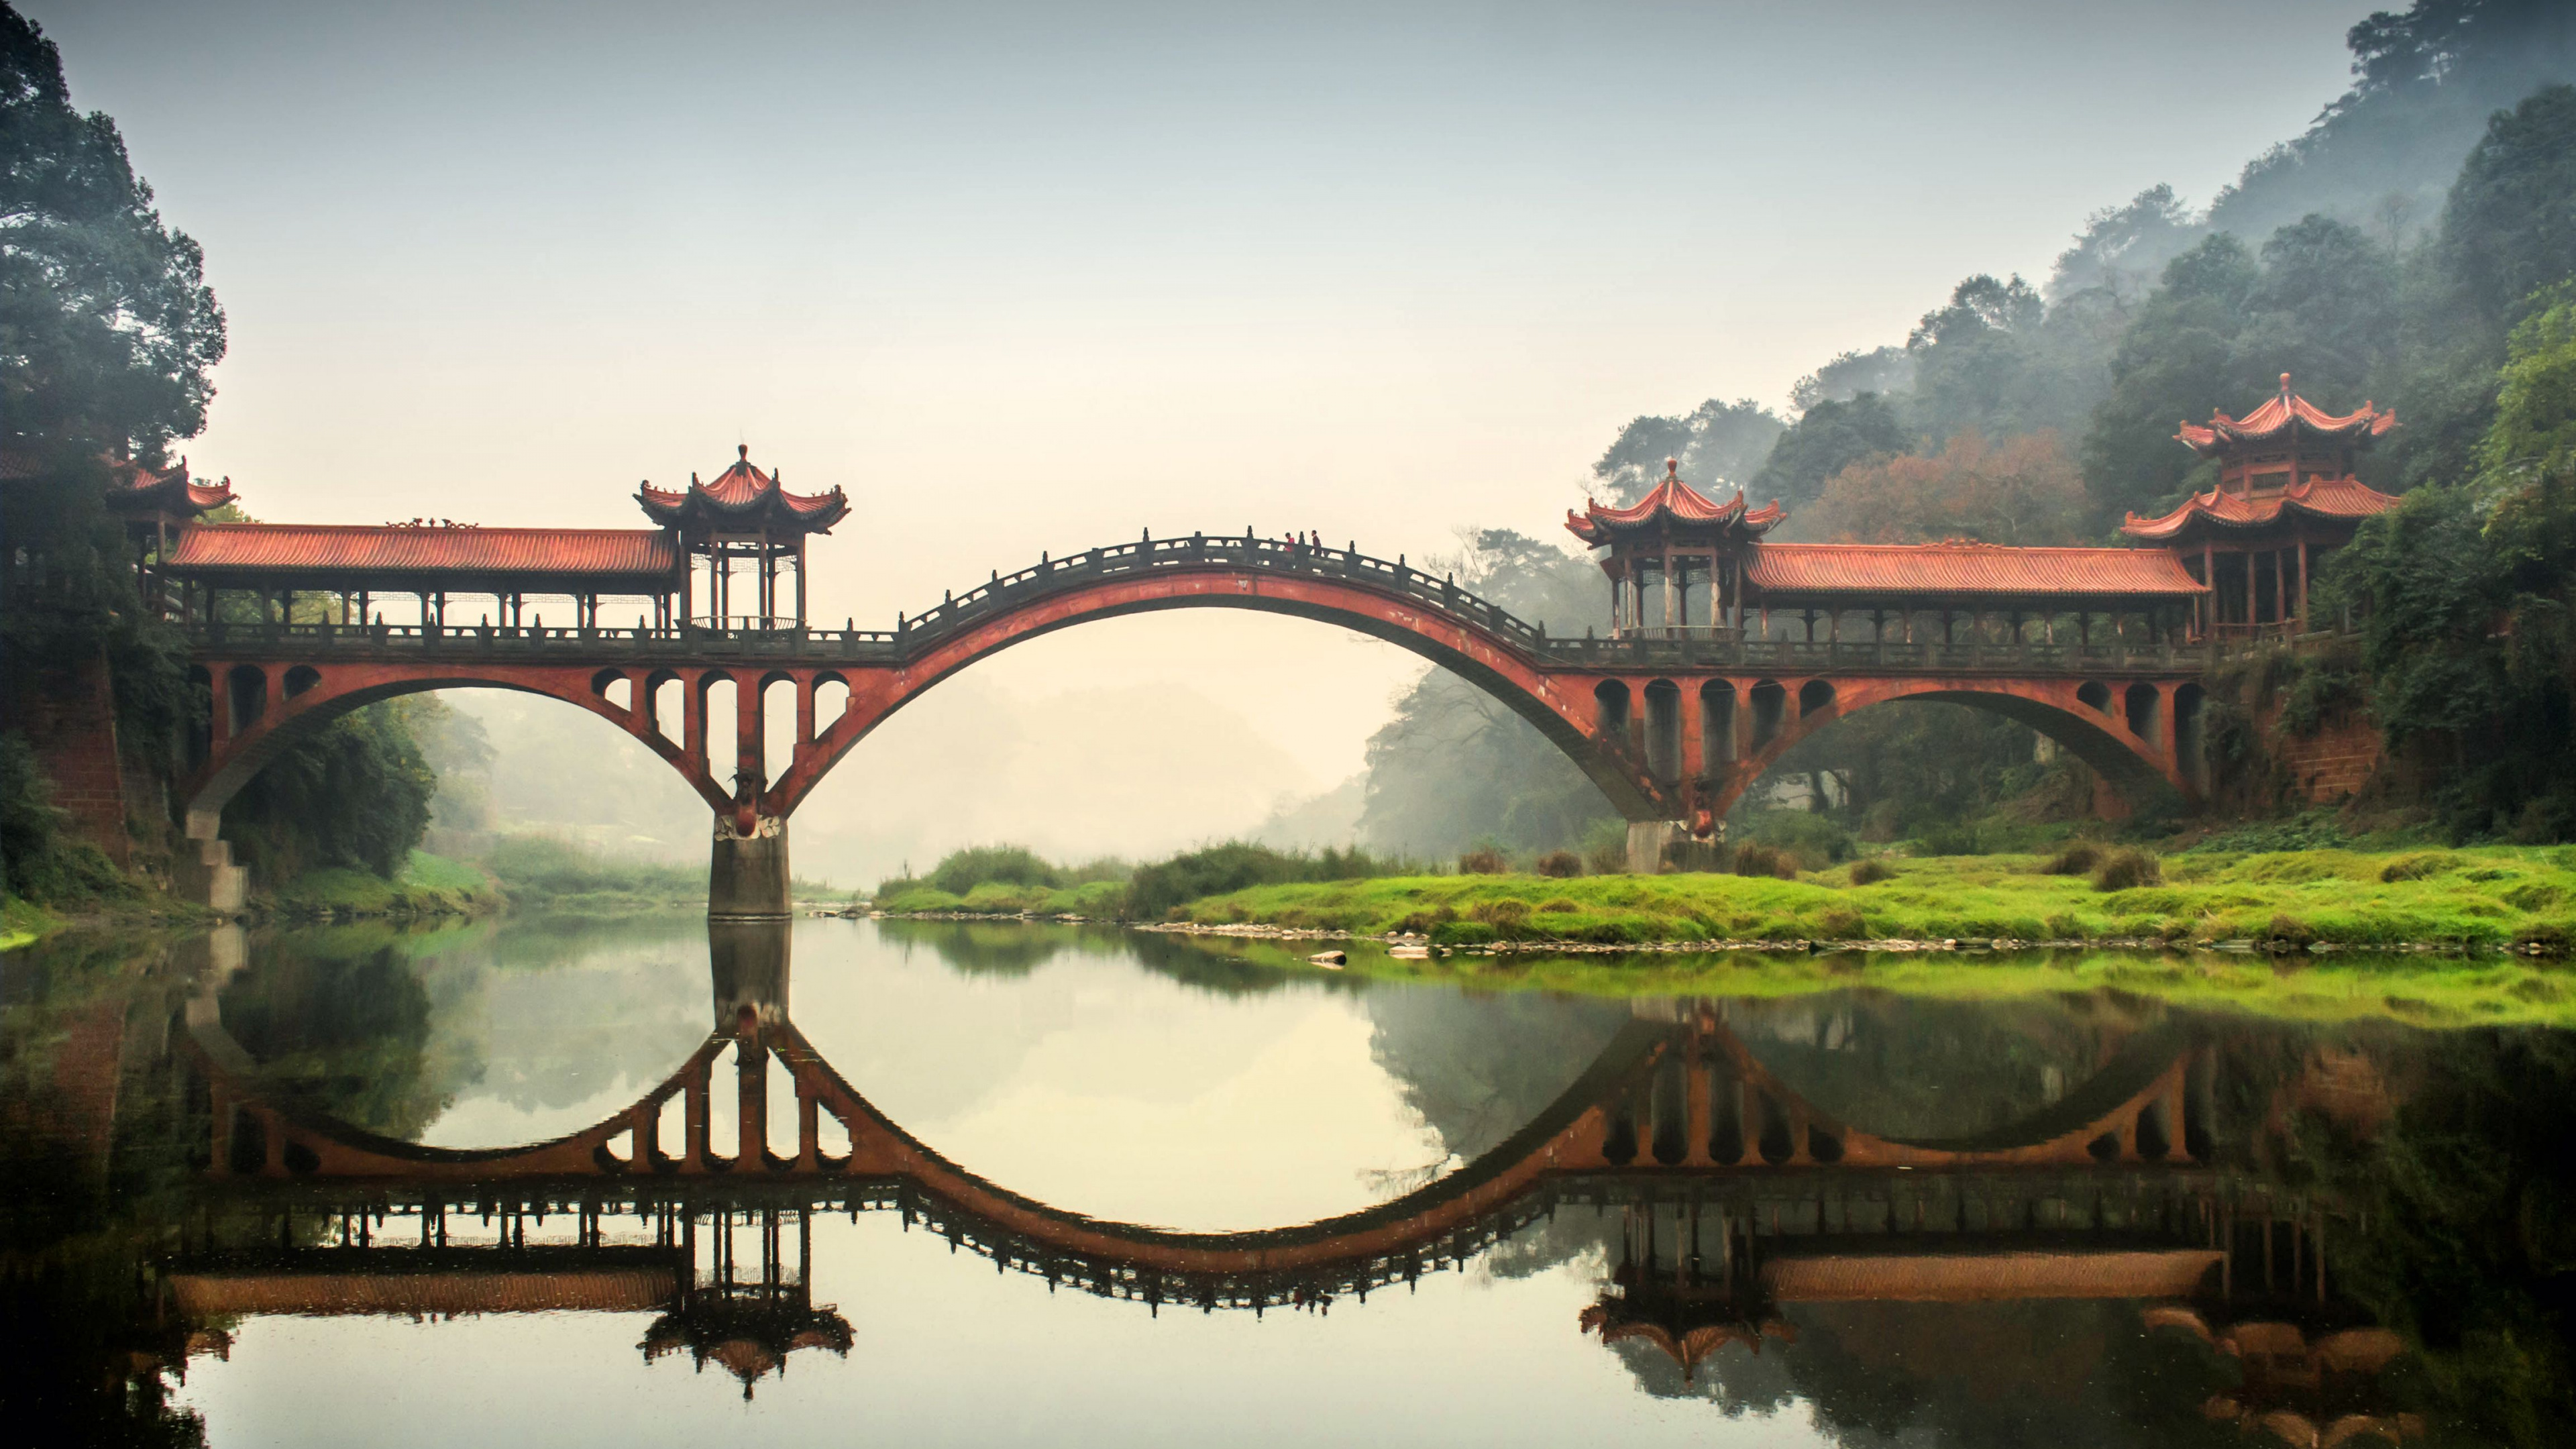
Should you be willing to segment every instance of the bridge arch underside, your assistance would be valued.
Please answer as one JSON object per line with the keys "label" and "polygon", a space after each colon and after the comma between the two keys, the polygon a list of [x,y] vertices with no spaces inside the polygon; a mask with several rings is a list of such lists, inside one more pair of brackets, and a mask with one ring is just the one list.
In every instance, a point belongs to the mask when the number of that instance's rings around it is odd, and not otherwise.
{"label": "bridge arch underside", "polygon": [[850,706],[841,721],[822,732],[811,754],[800,755],[761,802],[763,813],[782,815],[793,809],[840,758],[895,712],[954,674],[1010,646],[1082,624],[1187,608],[1230,608],[1298,618],[1342,628],[1395,645],[1457,675],[1514,711],[1566,754],[1631,819],[1669,818],[1672,808],[1652,779],[1621,756],[1617,741],[1598,730],[1588,677],[1578,682],[1534,659],[1526,650],[1466,619],[1424,607],[1422,599],[1332,580],[1248,571],[1210,570],[1130,582],[1108,581],[1042,598],[970,626],[899,666],[876,672],[873,691],[853,676]]}
{"label": "bridge arch underside", "polygon": [[[710,771],[656,728],[649,700],[623,705],[602,676],[623,672],[585,667],[528,666],[447,661],[423,664],[281,663],[257,659],[199,664],[200,683],[214,687],[213,720],[196,744],[201,754],[177,794],[194,834],[208,827],[241,789],[291,747],[358,709],[402,696],[453,689],[502,689],[558,700],[597,715],[640,742],[672,767],[717,811],[733,805]],[[629,687],[640,694],[647,686],[639,676]]]}
{"label": "bridge arch underside", "polygon": [[1738,681],[1738,711],[1750,715],[1736,759],[1715,763],[1708,772],[1706,808],[1720,819],[1793,748],[1836,723],[1874,706],[1910,702],[1955,704],[2014,720],[2059,745],[2096,772],[2132,812],[2176,799],[2195,806],[2201,795],[2189,751],[2197,736],[2199,692],[2195,684],[2178,679],[1886,678],[1827,678]]}
{"label": "bridge arch underside", "polygon": [[[1818,1111],[1704,1014],[1695,1024],[1630,1023],[1562,1095],[1516,1133],[1460,1170],[1390,1202],[1314,1223],[1246,1232],[1185,1232],[1093,1219],[1026,1198],[946,1161],[876,1111],[785,1020],[716,1032],[661,1086],[601,1125],[523,1149],[435,1149],[370,1134],[265,1094],[258,1069],[211,1012],[191,1006],[187,1030],[211,1105],[208,1175],[219,1180],[352,1184],[390,1198],[507,1200],[531,1191],[573,1198],[588,1189],[735,1192],[772,1184],[790,1191],[857,1183],[902,1184],[889,1204],[945,1222],[944,1232],[1006,1263],[1082,1281],[1191,1285],[1238,1302],[1259,1302],[1268,1285],[1299,1281],[1362,1289],[1461,1262],[1543,1214],[1558,1189],[1585,1181],[1620,1183],[1605,1200],[1630,1200],[1659,1181],[1705,1185],[1844,1170],[1866,1174],[1967,1169],[2136,1172],[2151,1162],[2178,1169],[2205,1161],[2204,1103],[2192,1094],[2207,1050],[2175,1037],[2122,1056],[2039,1119],[1971,1141],[1914,1144],[1875,1136]],[[768,1151],[766,1093],[753,1087],[773,1056],[794,1083],[798,1147],[791,1157]],[[733,1123],[713,1120],[708,1094],[728,1052],[744,1077]],[[816,1126],[826,1114],[847,1130],[847,1155],[824,1153]],[[686,1128],[675,1144],[655,1126],[675,1099],[686,1103]]]}

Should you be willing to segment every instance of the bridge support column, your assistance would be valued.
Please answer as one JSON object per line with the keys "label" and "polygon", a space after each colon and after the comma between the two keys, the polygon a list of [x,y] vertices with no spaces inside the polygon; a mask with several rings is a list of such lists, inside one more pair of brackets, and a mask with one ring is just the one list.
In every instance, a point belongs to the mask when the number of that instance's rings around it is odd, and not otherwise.
{"label": "bridge support column", "polygon": [[787,821],[779,817],[759,817],[750,837],[740,835],[731,816],[719,816],[714,825],[707,911],[711,919],[786,919],[790,914]]}
{"label": "bridge support column", "polygon": [[1634,874],[1654,874],[1661,871],[1666,844],[1687,837],[1687,824],[1679,821],[1631,821],[1627,830],[1627,870]]}
{"label": "bridge support column", "polygon": [[230,844],[219,838],[220,816],[218,812],[191,810],[186,815],[184,843],[172,861],[172,891],[184,900],[228,914],[238,913],[247,905],[247,868],[233,860]]}

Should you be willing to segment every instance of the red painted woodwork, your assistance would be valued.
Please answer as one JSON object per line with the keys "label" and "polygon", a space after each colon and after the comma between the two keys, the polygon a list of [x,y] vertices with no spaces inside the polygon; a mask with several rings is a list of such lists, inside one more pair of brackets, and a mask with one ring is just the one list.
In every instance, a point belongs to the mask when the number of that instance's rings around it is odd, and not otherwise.
{"label": "red painted woodwork", "polygon": [[[1572,758],[1631,820],[1686,820],[1703,836],[1768,765],[1807,734],[1855,710],[1897,699],[1933,699],[1982,707],[2020,719],[2067,746],[2131,795],[2160,781],[2194,799],[2197,787],[2174,750],[2177,692],[2198,675],[2197,661],[2147,662],[2100,677],[1912,674],[1848,669],[1773,675],[1702,665],[1610,669],[1538,656],[1525,642],[1407,594],[1357,581],[1216,561],[1096,578],[1004,608],[896,663],[839,660],[822,648],[755,662],[711,656],[673,661],[615,637],[549,639],[548,652],[570,651],[568,663],[480,661],[466,642],[436,658],[273,653],[211,645],[199,656],[216,692],[215,741],[180,796],[191,812],[214,812],[294,735],[367,702],[426,689],[491,686],[547,695],[592,711],[646,743],[748,837],[759,817],[786,818],[845,754],[894,712],[957,671],[1016,642],[1092,620],[1187,606],[1243,608],[1316,619],[1396,643],[1464,677],[1533,723]],[[761,698],[770,684],[784,679],[796,687],[799,744],[788,762],[762,760]],[[724,679],[736,683],[736,788],[705,764],[706,742],[725,733],[705,719],[706,689]],[[1678,692],[1678,757],[1649,763],[1649,688],[1669,685]],[[1703,690],[1723,688],[1734,696],[1735,745],[1704,759]],[[653,728],[655,683],[678,678],[686,700],[677,747]],[[228,682],[236,670],[257,671],[268,702],[256,719],[234,720]],[[2126,693],[2140,683],[2155,691],[2152,738],[2129,730]],[[815,689],[836,680],[849,686],[848,711],[832,722],[813,719]],[[1775,735],[1759,735],[1754,691],[1777,684],[1785,702]],[[1604,725],[1603,692],[1626,696],[1626,726]],[[616,680],[627,682],[630,704],[618,707],[605,697]],[[2088,686],[2112,704],[2086,705]]]}

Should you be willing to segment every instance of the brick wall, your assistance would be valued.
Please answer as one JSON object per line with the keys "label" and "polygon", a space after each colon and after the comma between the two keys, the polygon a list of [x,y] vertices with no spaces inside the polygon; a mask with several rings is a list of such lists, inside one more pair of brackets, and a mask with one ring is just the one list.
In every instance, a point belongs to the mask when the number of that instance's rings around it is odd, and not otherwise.
{"label": "brick wall", "polygon": [[53,786],[53,804],[70,815],[73,831],[105,850],[120,866],[130,862],[126,799],[116,735],[114,698],[103,654],[68,670],[34,670],[17,683],[10,721],[24,732]]}
{"label": "brick wall", "polygon": [[2312,737],[2273,736],[2275,754],[2300,798],[2316,803],[2335,803],[2359,792],[2382,762],[2382,736],[2367,720],[2355,718],[2324,726]]}

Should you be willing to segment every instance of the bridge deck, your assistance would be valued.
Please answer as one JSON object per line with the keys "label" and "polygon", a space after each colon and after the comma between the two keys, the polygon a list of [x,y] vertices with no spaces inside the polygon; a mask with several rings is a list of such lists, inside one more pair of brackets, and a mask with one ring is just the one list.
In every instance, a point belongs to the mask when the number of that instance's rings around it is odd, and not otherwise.
{"label": "bridge deck", "polygon": [[[1734,670],[1789,673],[1869,672],[1945,674],[2181,675],[2200,672],[2215,658],[2211,646],[2187,647],[2117,638],[2102,642],[1870,641],[1741,638],[1713,628],[1677,631],[1678,637],[1605,639],[1551,634],[1441,577],[1353,551],[1292,546],[1276,540],[1200,536],[1091,549],[995,579],[918,615],[899,616],[896,629],[557,628],[490,626],[190,623],[191,641],[201,653],[299,654],[356,661],[483,659],[535,663],[765,663],[785,667],[904,667],[989,619],[1107,580],[1217,572],[1238,576],[1248,571],[1349,584],[1417,604],[1516,649],[1538,666],[1601,670]],[[1921,601],[1894,598],[1857,603],[1855,610],[1925,608]]]}

